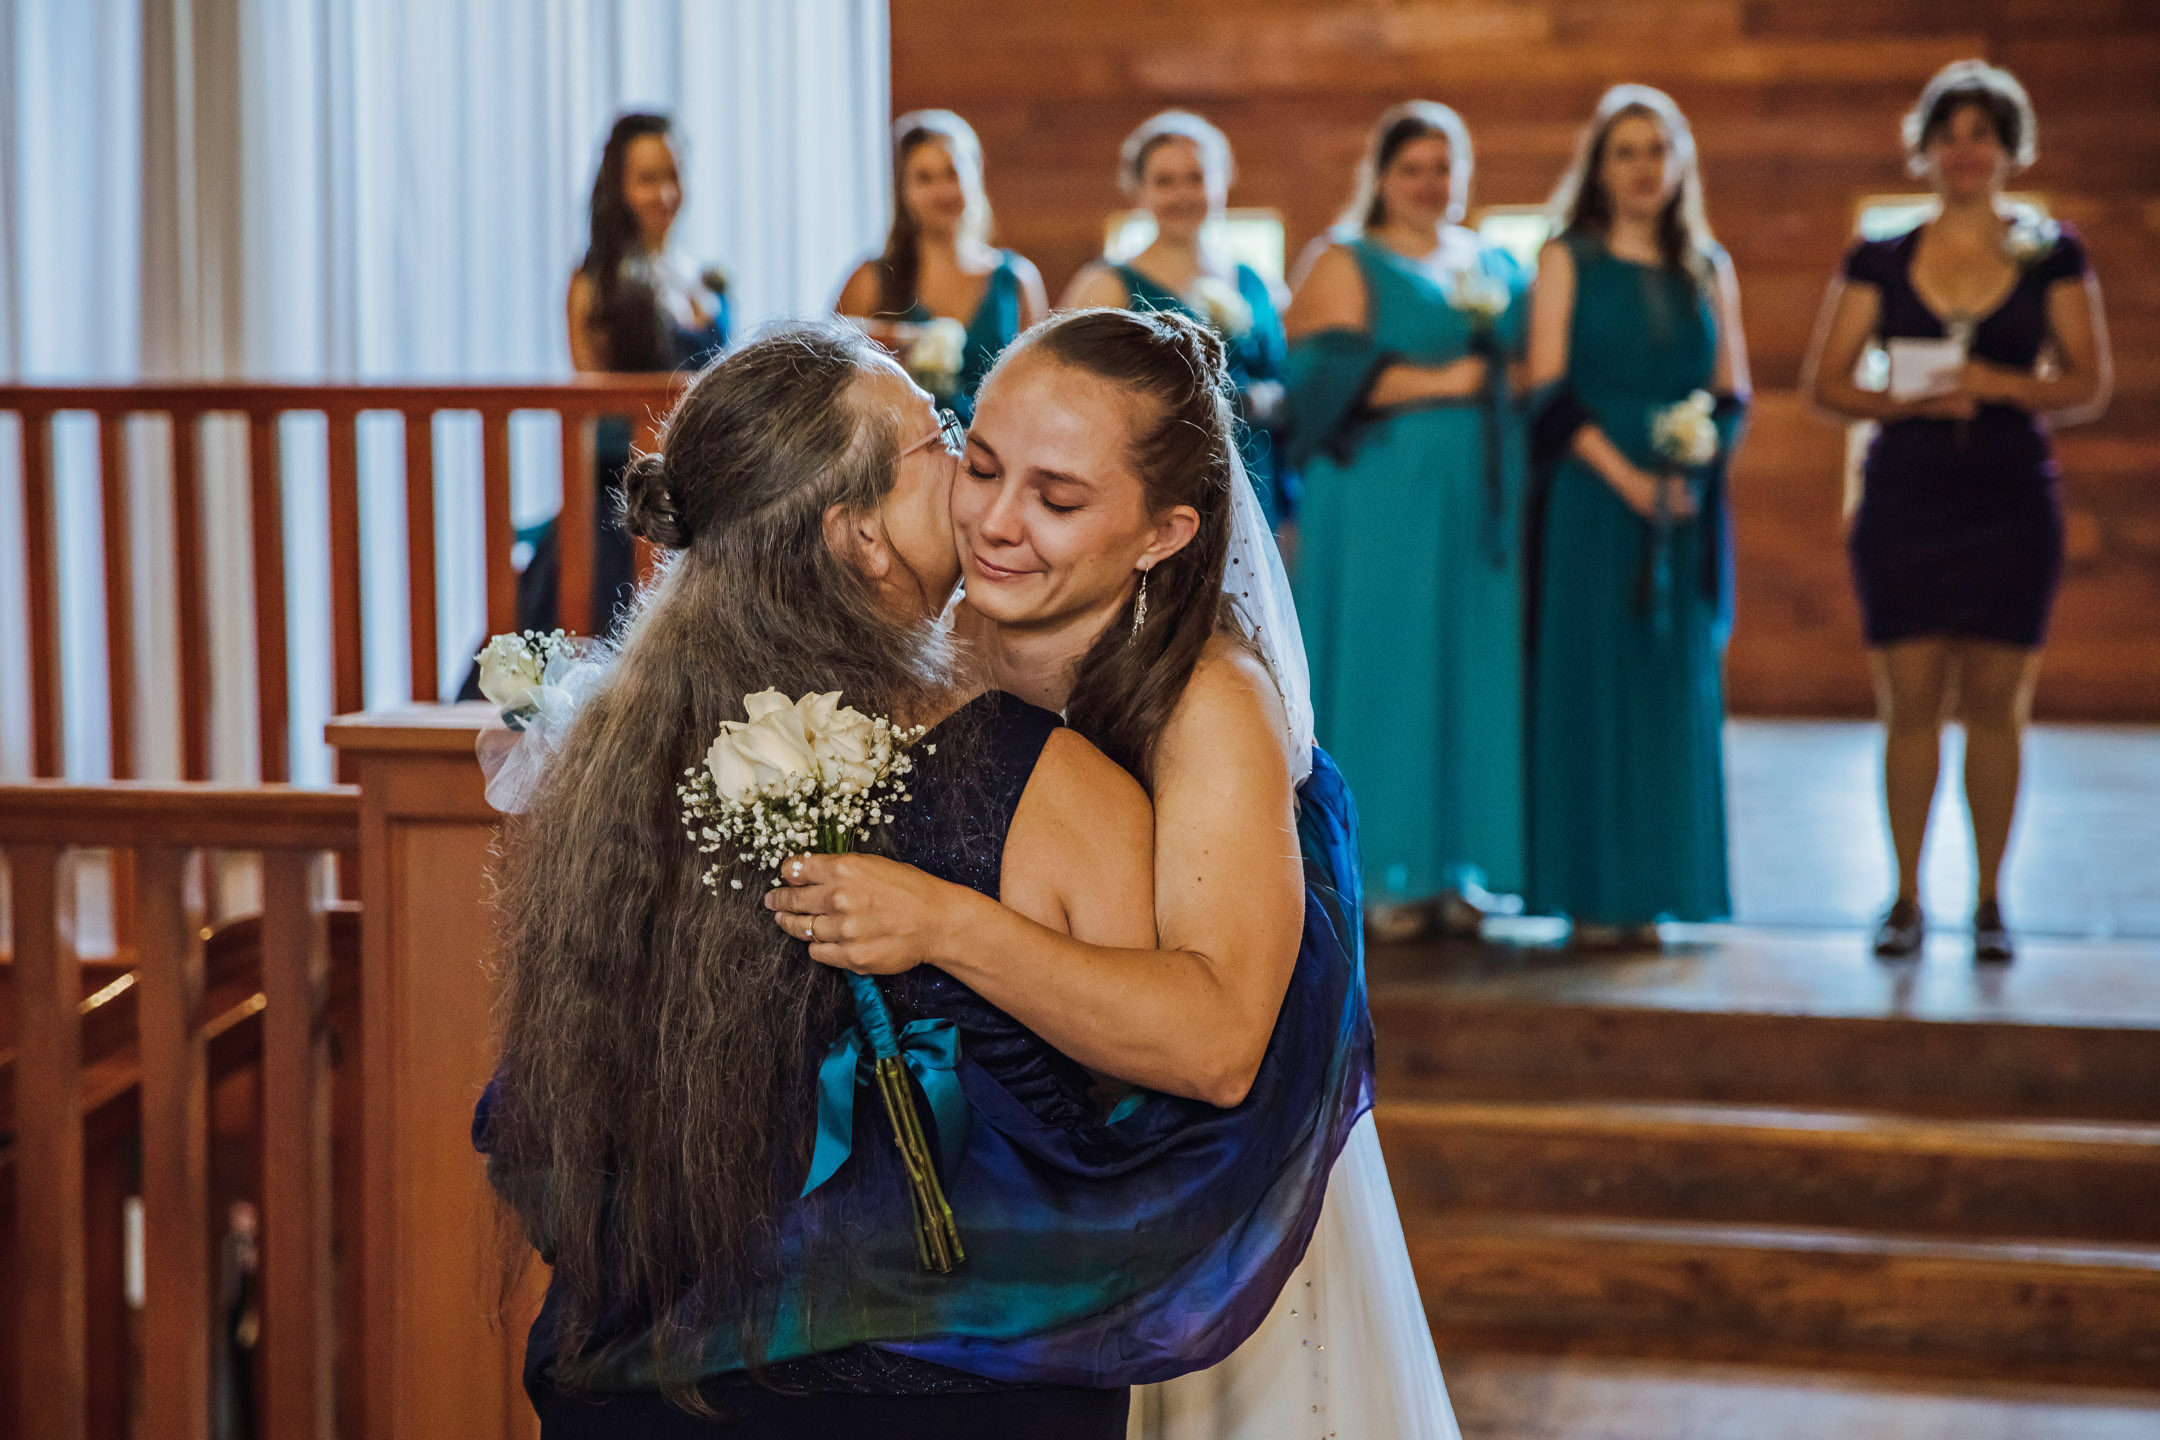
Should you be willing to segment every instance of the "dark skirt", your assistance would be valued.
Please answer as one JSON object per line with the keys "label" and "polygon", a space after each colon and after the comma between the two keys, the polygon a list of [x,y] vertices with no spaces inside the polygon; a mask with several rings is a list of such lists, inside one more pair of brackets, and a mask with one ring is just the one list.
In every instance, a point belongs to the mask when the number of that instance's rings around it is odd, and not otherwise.
{"label": "dark skirt", "polygon": [[1863,496],[1847,542],[1869,645],[1880,646],[1923,637],[1974,639],[2032,650],[2043,642],[2063,563],[2063,526],[2055,473],[2044,430],[2019,412],[1991,408],[1964,426],[1928,419],[1887,425],[1868,453]]}
{"label": "dark skirt", "polygon": [[814,1440],[951,1440],[955,1437],[1026,1437],[1030,1440],[1124,1440],[1131,1390],[1042,1387],[925,1395],[785,1394],[748,1385],[709,1386],[707,1396],[725,1418],[714,1422],[693,1417],[652,1393],[571,1399],[543,1386],[528,1387],[540,1419],[542,1440]]}

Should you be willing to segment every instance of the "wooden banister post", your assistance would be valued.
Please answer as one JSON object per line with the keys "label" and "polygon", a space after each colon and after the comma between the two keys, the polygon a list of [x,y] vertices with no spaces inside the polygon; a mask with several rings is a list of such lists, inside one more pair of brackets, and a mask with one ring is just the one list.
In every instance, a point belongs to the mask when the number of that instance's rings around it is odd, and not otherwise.
{"label": "wooden banister post", "polygon": [[561,413],[562,503],[557,520],[558,590],[558,626],[577,634],[600,634],[607,617],[595,615],[591,599],[597,537],[595,529],[596,495],[594,424],[591,415]]}
{"label": "wooden banister post", "polygon": [[86,1266],[83,1227],[84,1166],[78,1005],[81,997],[80,966],[59,925],[60,850],[53,845],[12,845],[8,848],[19,1039],[15,1082],[19,1407],[13,1432],[24,1440],[84,1440],[87,1420]]}
{"label": "wooden banister post", "polygon": [[483,563],[487,631],[491,634],[516,630],[517,573],[512,556],[515,534],[512,509],[512,475],[511,412],[506,409],[482,411]]}
{"label": "wooden banister post", "polygon": [[377,1440],[523,1440],[538,1429],[519,1382],[529,1307],[504,1315],[496,1209],[470,1141],[471,1110],[493,1069],[492,922],[486,872],[497,818],[484,799],[473,743],[489,709],[476,705],[419,707],[332,721],[328,738],[354,770],[361,791],[363,1144],[366,1433]]}
{"label": "wooden banister post", "polygon": [[138,944],[138,1027],[140,1036],[146,1277],[143,1330],[145,1353],[144,1410],[172,1440],[207,1440],[210,1414],[212,1274],[210,1251],[207,1039],[203,1030],[204,958],[200,921],[184,898],[188,851],[163,845],[143,848],[136,856]]}
{"label": "wooden banister post", "polygon": [[290,779],[289,691],[280,415],[273,410],[250,414],[248,434],[260,777],[267,784]]}
{"label": "wooden banister post", "polygon": [[302,850],[265,851],[261,965],[264,1002],[262,1103],[263,1183],[263,1314],[267,1338],[262,1416],[265,1434],[285,1440],[329,1440],[333,1432],[332,1319],[329,1038],[326,1024],[329,976],[328,926],[314,893],[316,856]]}
{"label": "wooden banister post", "polygon": [[110,774],[113,779],[134,779],[138,769],[135,659],[134,578],[131,488],[126,442],[127,416],[122,412],[98,416],[107,648]]}
{"label": "wooden banister post", "polygon": [[409,407],[404,413],[404,431],[411,696],[418,702],[434,701],[440,692],[437,626],[437,577],[433,409]]}
{"label": "wooden banister post", "polygon": [[176,410],[171,417],[172,492],[177,655],[175,659],[179,694],[182,778],[200,781],[210,779],[210,725],[211,687],[208,604],[199,463],[199,413]]}
{"label": "wooden banister post", "polygon": [[57,778],[65,772],[65,741],[62,695],[57,496],[53,483],[51,417],[47,412],[24,409],[20,414],[23,459],[22,492],[31,682],[32,775]]}

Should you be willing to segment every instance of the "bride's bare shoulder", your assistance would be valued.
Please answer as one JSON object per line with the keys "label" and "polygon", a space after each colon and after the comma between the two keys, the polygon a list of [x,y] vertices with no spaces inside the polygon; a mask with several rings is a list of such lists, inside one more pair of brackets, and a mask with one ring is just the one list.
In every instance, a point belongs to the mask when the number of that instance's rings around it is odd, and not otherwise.
{"label": "bride's bare shoulder", "polygon": [[1162,760],[1174,764],[1185,758],[1205,758],[1211,766],[1237,770],[1260,762],[1271,751],[1287,766],[1287,722],[1284,701],[1267,666],[1250,648],[1233,637],[1217,635],[1202,652],[1163,736]]}

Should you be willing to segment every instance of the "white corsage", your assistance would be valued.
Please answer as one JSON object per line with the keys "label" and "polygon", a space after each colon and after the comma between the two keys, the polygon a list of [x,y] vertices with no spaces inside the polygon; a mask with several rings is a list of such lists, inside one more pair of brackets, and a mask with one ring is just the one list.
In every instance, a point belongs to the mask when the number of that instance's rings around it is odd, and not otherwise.
{"label": "white corsage", "polygon": [[497,707],[503,724],[484,727],[475,743],[485,780],[486,799],[504,814],[524,814],[538,791],[548,762],[564,740],[581,705],[600,688],[611,666],[600,648],[560,630],[495,635],[476,657],[482,694]]}
{"label": "white corsage", "polygon": [[547,692],[560,689],[565,673],[580,658],[578,643],[561,629],[550,632],[528,631],[494,635],[474,658],[479,668],[478,686],[484,696],[499,709],[508,728],[522,730],[526,722],[556,698]]}
{"label": "white corsage", "polygon": [[[746,721],[726,721],[707,751],[703,766],[690,768],[678,788],[687,833],[702,855],[732,847],[734,860],[775,872],[789,854],[845,853],[870,836],[870,827],[892,821],[892,804],[913,798],[902,786],[915,764],[909,749],[926,732],[922,726],[906,729],[840,704],[840,691],[806,695],[792,703],[775,689],[744,697]],[[714,862],[701,877],[707,886],[717,890],[725,862]],[[728,879],[731,888],[742,889],[740,877]]]}
{"label": "white corsage", "polygon": [[2031,207],[2019,206],[2005,236],[2005,246],[2010,256],[2020,269],[2028,269],[2050,253],[2061,236],[2061,228],[2059,222]]}
{"label": "white corsage", "polygon": [[1684,399],[1657,411],[1652,418],[1651,435],[1653,444],[1662,458],[1683,468],[1707,465],[1718,453],[1719,438],[1713,416],[1715,402],[1709,393],[1698,389]]}
{"label": "white corsage", "polygon": [[1191,297],[1197,301],[1212,328],[1225,338],[1234,341],[1242,338],[1251,331],[1254,321],[1252,308],[1235,286],[1217,276],[1203,273],[1195,283]]}
{"label": "white corsage", "polygon": [[907,351],[904,364],[911,376],[928,391],[941,396],[949,396],[957,392],[959,374],[964,363],[967,334],[964,325],[950,317],[938,317],[924,324]]}
{"label": "white corsage", "polygon": [[1478,328],[1489,328],[1506,312],[1512,300],[1511,292],[1504,281],[1480,268],[1467,267],[1453,272],[1448,289],[1448,298],[1451,306],[1469,316]]}

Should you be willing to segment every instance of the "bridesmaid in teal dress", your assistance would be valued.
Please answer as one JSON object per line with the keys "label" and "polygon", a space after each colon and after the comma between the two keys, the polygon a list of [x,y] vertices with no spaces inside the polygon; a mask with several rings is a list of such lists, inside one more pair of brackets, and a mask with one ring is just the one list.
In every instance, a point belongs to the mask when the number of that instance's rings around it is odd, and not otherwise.
{"label": "bridesmaid in teal dress", "polygon": [[[1739,434],[1749,382],[1733,270],[1705,224],[1692,135],[1670,98],[1641,86],[1619,86],[1602,100],[1553,205],[1560,233],[1542,252],[1533,307],[1528,375],[1542,405],[1533,429],[1541,480],[1532,510],[1536,561],[1531,580],[1529,902],[1534,911],[1571,916],[1578,945],[1655,945],[1657,920],[1713,920],[1729,914],[1722,753],[1722,654],[1729,613],[1730,533],[1722,472]],[[1658,415],[1699,392],[1717,404],[1697,427],[1696,454],[1654,439]]]}
{"label": "bridesmaid in teal dress", "polygon": [[981,147],[972,127],[951,111],[925,110],[902,116],[894,125],[894,217],[884,250],[856,268],[841,291],[837,311],[858,321],[903,362],[921,385],[965,421],[972,419],[975,392],[1005,345],[1048,311],[1037,267],[1017,253],[990,246],[991,212],[984,186]]}
{"label": "bridesmaid in teal dress", "polygon": [[1523,341],[1526,281],[1514,258],[1462,227],[1472,161],[1468,133],[1452,109],[1415,101],[1382,115],[1361,170],[1357,197],[1336,236],[1312,253],[1289,310],[1292,459],[1303,479],[1300,546],[1294,586],[1311,668],[1317,732],[1357,794],[1370,926],[1378,938],[1409,939],[1435,925],[1472,931],[1493,896],[1517,893],[1524,883],[1521,534],[1527,444],[1507,394],[1506,363]]}
{"label": "bridesmaid in teal dress", "polygon": [[1275,289],[1256,269],[1215,253],[1207,238],[1207,223],[1222,215],[1235,169],[1230,145],[1219,129],[1198,115],[1173,109],[1149,118],[1126,139],[1120,153],[1120,183],[1131,202],[1153,215],[1158,234],[1146,248],[1123,264],[1105,258],[1082,267],[1061,300],[1061,308],[1107,307],[1151,311],[1177,310],[1215,328],[1224,340],[1231,381],[1235,387],[1241,446],[1246,465],[1271,527],[1282,535],[1295,514],[1295,486],[1281,455],[1285,338]]}

